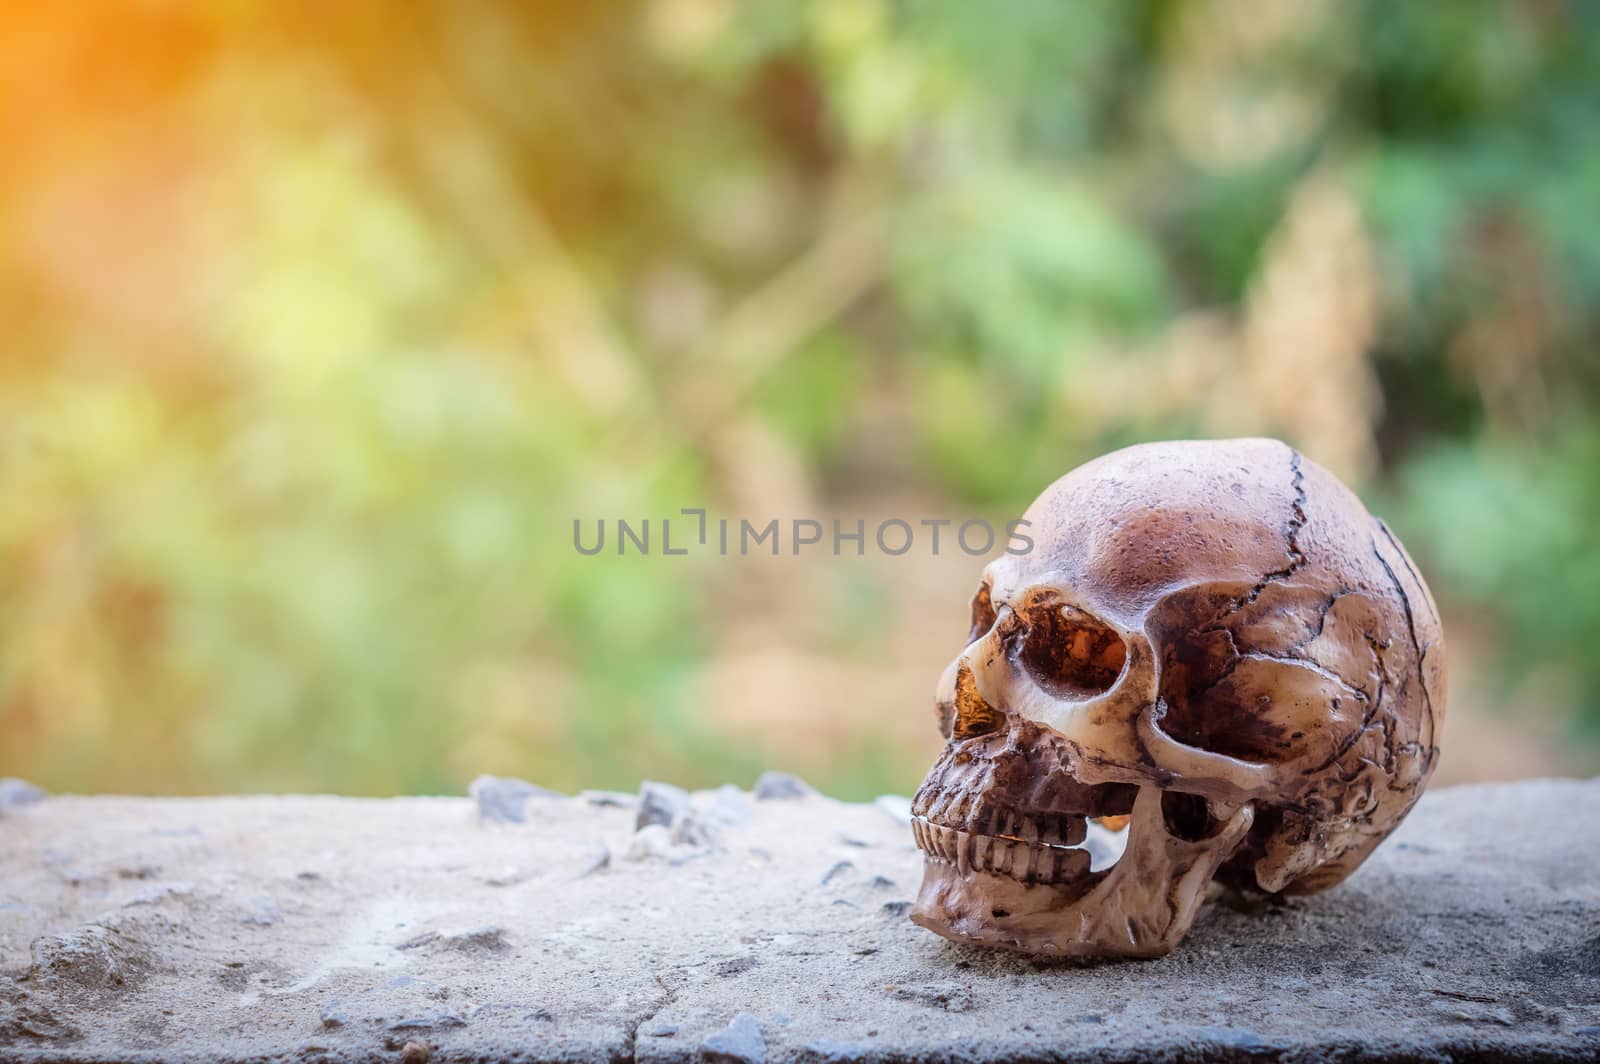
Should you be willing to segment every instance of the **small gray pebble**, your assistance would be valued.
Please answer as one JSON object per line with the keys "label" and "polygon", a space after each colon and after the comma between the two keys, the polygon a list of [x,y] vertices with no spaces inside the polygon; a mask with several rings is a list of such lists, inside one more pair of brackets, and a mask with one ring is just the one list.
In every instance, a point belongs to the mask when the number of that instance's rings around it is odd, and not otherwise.
{"label": "small gray pebble", "polygon": [[692,813],[692,805],[688,793],[675,785],[647,780],[641,784],[635,821],[635,831],[653,825],[660,825],[671,829],[680,818],[688,818]]}
{"label": "small gray pebble", "polygon": [[750,799],[744,792],[732,785],[725,785],[716,789],[708,807],[703,814],[706,819],[727,827],[741,827],[749,825],[753,821],[754,812]]}
{"label": "small gray pebble", "polygon": [[344,1026],[349,1023],[348,1016],[333,1005],[329,1004],[321,1010],[321,1021],[324,1027],[333,1028]]}
{"label": "small gray pebble", "polygon": [[432,1016],[406,1018],[389,1025],[389,1030],[410,1030],[465,1027],[468,1022],[460,1016],[453,1014],[440,1014]]}
{"label": "small gray pebble", "polygon": [[695,847],[707,847],[716,846],[720,840],[720,831],[714,823],[693,812],[689,812],[679,816],[671,827],[670,840],[674,845],[685,845]]}
{"label": "small gray pebble", "polygon": [[754,792],[756,800],[797,799],[816,794],[816,790],[804,781],[793,775],[774,771],[763,772],[755,783]]}
{"label": "small gray pebble", "polygon": [[525,805],[532,797],[553,798],[564,796],[520,779],[480,775],[469,784],[469,794],[475,800],[481,822],[525,823]]}
{"label": "small gray pebble", "polygon": [[44,790],[21,779],[13,777],[0,778],[0,811],[28,806],[42,801],[48,796]]}

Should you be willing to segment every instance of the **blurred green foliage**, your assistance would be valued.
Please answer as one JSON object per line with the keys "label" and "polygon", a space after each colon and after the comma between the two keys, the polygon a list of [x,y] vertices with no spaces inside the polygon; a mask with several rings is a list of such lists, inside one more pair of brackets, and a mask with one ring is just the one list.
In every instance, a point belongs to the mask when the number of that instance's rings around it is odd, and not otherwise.
{"label": "blurred green foliage", "polygon": [[[575,555],[572,518],[667,516],[696,502],[755,517],[846,510],[893,484],[936,507],[1014,514],[1048,481],[1097,451],[1146,437],[1281,434],[1381,499],[1445,602],[1486,633],[1485,682],[1513,687],[1533,672],[1563,676],[1574,713],[1600,723],[1600,579],[1596,337],[1600,335],[1600,7],[1560,1],[975,4],[836,0],[794,5],[703,0],[619,4],[127,3],[32,6],[0,14],[0,133],[11,147],[0,206],[0,768],[61,788],[143,791],[322,789],[370,793],[456,789],[477,770],[517,771],[558,786],[630,785],[643,774],[710,783],[782,762],[850,795],[906,786],[923,752],[869,721],[809,752],[755,742],[707,707],[703,674],[730,633],[782,613],[707,560]],[[854,666],[894,652],[861,581],[846,576],[833,627],[858,634],[833,650]]]}

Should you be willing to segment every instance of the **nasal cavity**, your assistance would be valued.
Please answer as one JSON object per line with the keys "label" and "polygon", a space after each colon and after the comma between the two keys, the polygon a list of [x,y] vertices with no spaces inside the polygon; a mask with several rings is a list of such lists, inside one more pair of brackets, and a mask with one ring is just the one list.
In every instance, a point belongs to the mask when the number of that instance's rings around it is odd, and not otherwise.
{"label": "nasal cavity", "polygon": [[1003,726],[1003,716],[985,700],[978,690],[974,676],[967,664],[963,661],[958,667],[955,688],[954,708],[951,737],[956,740],[970,739],[997,731]]}
{"label": "nasal cavity", "polygon": [[1049,694],[1059,699],[1081,701],[1103,693],[1112,687],[1121,673],[1126,657],[1126,645],[1115,631],[1094,617],[1072,606],[1056,602],[1040,604],[1026,614],[1027,633],[1019,653],[1021,664],[1037,684]]}

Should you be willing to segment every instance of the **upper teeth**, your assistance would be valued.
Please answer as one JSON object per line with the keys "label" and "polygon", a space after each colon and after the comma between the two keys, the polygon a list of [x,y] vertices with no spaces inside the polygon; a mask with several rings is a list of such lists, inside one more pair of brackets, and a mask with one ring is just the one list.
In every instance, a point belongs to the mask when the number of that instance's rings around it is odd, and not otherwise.
{"label": "upper teeth", "polygon": [[990,835],[955,829],[916,817],[911,824],[918,845],[931,859],[954,863],[963,874],[975,871],[1006,875],[1026,883],[1058,883],[1078,878],[1091,870],[1091,855],[1087,849],[1064,843],[1034,841],[1039,835],[1037,824],[1023,817],[1020,832]]}

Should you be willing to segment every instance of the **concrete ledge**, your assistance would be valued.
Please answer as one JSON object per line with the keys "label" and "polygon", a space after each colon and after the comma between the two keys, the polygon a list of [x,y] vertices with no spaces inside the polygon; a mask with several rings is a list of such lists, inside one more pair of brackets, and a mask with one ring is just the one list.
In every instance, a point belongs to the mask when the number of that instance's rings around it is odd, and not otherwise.
{"label": "concrete ledge", "polygon": [[171,800],[54,797],[0,812],[0,1060],[179,1060],[1074,1060],[1443,1059],[1470,1055],[1592,1061],[1600,1057],[1600,782],[1546,781],[1434,791],[1356,876],[1327,895],[1283,903],[1213,904],[1178,953],[1159,961],[1058,968],[950,945],[905,920],[921,867],[896,801],[846,805],[768,780],[762,792],[800,795],[759,801],[731,789],[685,797],[670,787],[651,793],[642,813],[627,796],[552,797],[487,781],[468,799],[359,800],[307,797]]}

